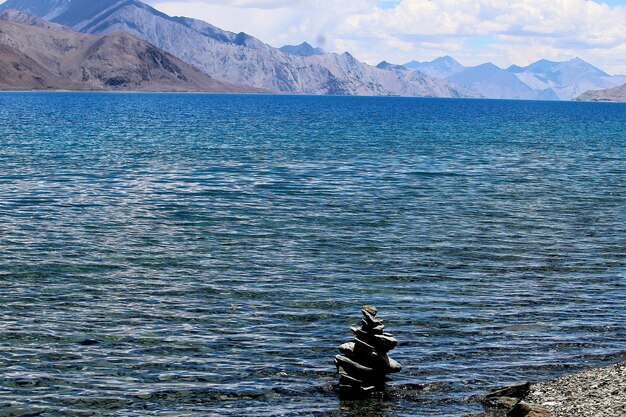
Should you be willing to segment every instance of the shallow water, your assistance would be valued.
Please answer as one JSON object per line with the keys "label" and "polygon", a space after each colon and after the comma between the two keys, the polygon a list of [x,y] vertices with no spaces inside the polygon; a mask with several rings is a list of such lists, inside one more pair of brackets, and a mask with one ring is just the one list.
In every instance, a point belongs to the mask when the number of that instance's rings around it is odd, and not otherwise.
{"label": "shallow water", "polygon": [[[482,410],[472,396],[499,384],[539,379],[626,358],[626,108],[625,104],[372,98],[138,94],[0,93],[0,404],[5,413],[42,412],[42,416],[462,416]],[[340,402],[330,385],[336,381],[332,360],[338,345],[352,338],[347,326],[358,322],[361,304],[375,304],[400,343],[392,355],[406,367],[393,384],[427,384],[424,390],[387,401]]]}

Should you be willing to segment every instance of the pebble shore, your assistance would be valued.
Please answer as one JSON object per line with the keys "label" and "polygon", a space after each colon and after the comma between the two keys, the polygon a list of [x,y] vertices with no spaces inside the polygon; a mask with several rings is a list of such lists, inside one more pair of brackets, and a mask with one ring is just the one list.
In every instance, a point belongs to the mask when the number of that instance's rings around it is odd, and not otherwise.
{"label": "pebble shore", "polygon": [[530,392],[523,401],[527,403],[536,404],[548,410],[552,417],[626,417],[626,362],[602,368],[592,369],[546,382],[531,385]]}

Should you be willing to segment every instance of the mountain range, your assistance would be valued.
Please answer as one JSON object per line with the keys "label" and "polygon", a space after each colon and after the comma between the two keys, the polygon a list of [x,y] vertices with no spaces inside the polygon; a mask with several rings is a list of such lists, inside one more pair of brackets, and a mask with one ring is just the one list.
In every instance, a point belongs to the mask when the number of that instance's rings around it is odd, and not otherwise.
{"label": "mountain range", "polygon": [[440,77],[466,88],[477,91],[487,98],[555,100],[570,100],[587,91],[610,88],[626,83],[626,76],[612,76],[579,58],[575,58],[564,62],[551,61],[543,59],[524,67],[513,65],[505,69],[499,67],[491,63],[487,63],[471,67],[465,67],[448,55],[429,62],[422,62],[412,61],[402,65],[409,69],[418,70],[435,77]]}
{"label": "mountain range", "polygon": [[413,70],[418,70],[435,77],[444,79],[465,69],[466,68],[450,56],[443,56],[429,62],[419,62],[414,60],[403,65],[406,68]]}
{"label": "mountain range", "polygon": [[[359,61],[349,53],[328,53],[307,43],[275,48],[248,34],[228,32],[203,21],[184,17],[169,16],[138,0],[8,0],[0,5],[0,10],[16,9],[23,13],[21,24],[57,32],[68,32],[105,37],[110,45],[114,44],[110,36],[121,33],[144,42],[140,48],[151,48],[171,60],[177,58],[176,65],[189,71],[201,72],[216,88],[226,91],[266,91],[282,93],[324,94],[337,95],[385,95],[443,97],[484,97],[491,98],[569,100],[586,91],[610,88],[626,83],[626,77],[612,76],[577,58],[564,62],[541,60],[526,67],[514,66],[504,69],[489,63],[468,68],[447,55],[428,62],[411,61],[403,65],[395,65],[384,61],[375,67]],[[85,82],[70,77],[71,73],[60,71],[41,65],[53,75],[68,83]],[[156,84],[150,86],[144,81],[130,83],[124,88],[157,88]],[[140,61],[148,56],[135,50],[135,67],[150,64]],[[169,88],[183,90],[199,90],[199,86],[175,86],[170,83]],[[42,65],[39,61],[27,53],[27,57]],[[17,60],[16,51],[12,51],[13,61]],[[28,61],[33,72],[37,69]],[[105,89],[105,84],[94,84]],[[6,38],[5,45],[12,46]]]}
{"label": "mountain range", "polygon": [[137,0],[9,0],[0,5],[0,9],[16,9],[71,28],[79,32],[101,35],[124,32],[142,39],[174,55],[215,79],[239,85],[247,85],[275,92],[292,93],[350,95],[389,95],[455,97],[478,97],[477,93],[464,89],[444,80],[434,78],[424,74],[401,74],[385,71],[360,62],[347,52],[342,54],[310,52],[302,53],[305,48],[288,48],[283,50],[272,47],[245,33],[227,32],[200,20],[182,17],[171,17]]}
{"label": "mountain range", "polygon": [[104,36],[82,34],[65,27],[13,10],[0,11],[0,89],[25,90],[38,89],[164,91],[243,92],[258,92],[254,88],[237,86],[215,80],[170,54],[126,33],[116,33]]}

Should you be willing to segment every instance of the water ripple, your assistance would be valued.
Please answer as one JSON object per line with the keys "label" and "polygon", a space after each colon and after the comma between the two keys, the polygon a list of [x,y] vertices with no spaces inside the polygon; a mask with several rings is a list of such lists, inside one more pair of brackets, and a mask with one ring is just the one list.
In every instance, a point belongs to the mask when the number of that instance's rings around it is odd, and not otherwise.
{"label": "water ripple", "polygon": [[[626,350],[626,115],[623,104],[610,104],[361,98],[130,94],[52,94],[0,93],[0,405],[3,416],[269,416],[438,416],[465,415],[481,409],[471,396],[497,384],[549,377],[590,365],[624,359]],[[394,383],[421,389],[386,402],[340,403],[330,387],[335,380],[332,359],[337,345],[351,337],[346,326],[357,321],[360,304],[375,303],[400,341],[394,355],[406,367]]]}

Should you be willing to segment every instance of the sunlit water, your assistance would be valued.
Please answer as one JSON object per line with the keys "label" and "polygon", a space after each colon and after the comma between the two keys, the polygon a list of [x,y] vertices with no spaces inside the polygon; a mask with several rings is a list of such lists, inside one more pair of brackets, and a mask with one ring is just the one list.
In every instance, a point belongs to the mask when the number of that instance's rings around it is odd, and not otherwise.
{"label": "sunlit water", "polygon": [[[522,380],[536,380],[626,358],[626,105],[614,104],[419,99],[196,95],[13,93],[0,95],[0,321],[0,414],[39,413],[50,416],[460,416],[482,411],[473,396],[495,386]],[[375,304],[400,343],[392,355],[406,367],[391,385],[426,384],[424,389],[405,397],[359,404],[340,401],[333,389],[336,346],[352,338],[347,326],[358,322],[361,304]]]}

